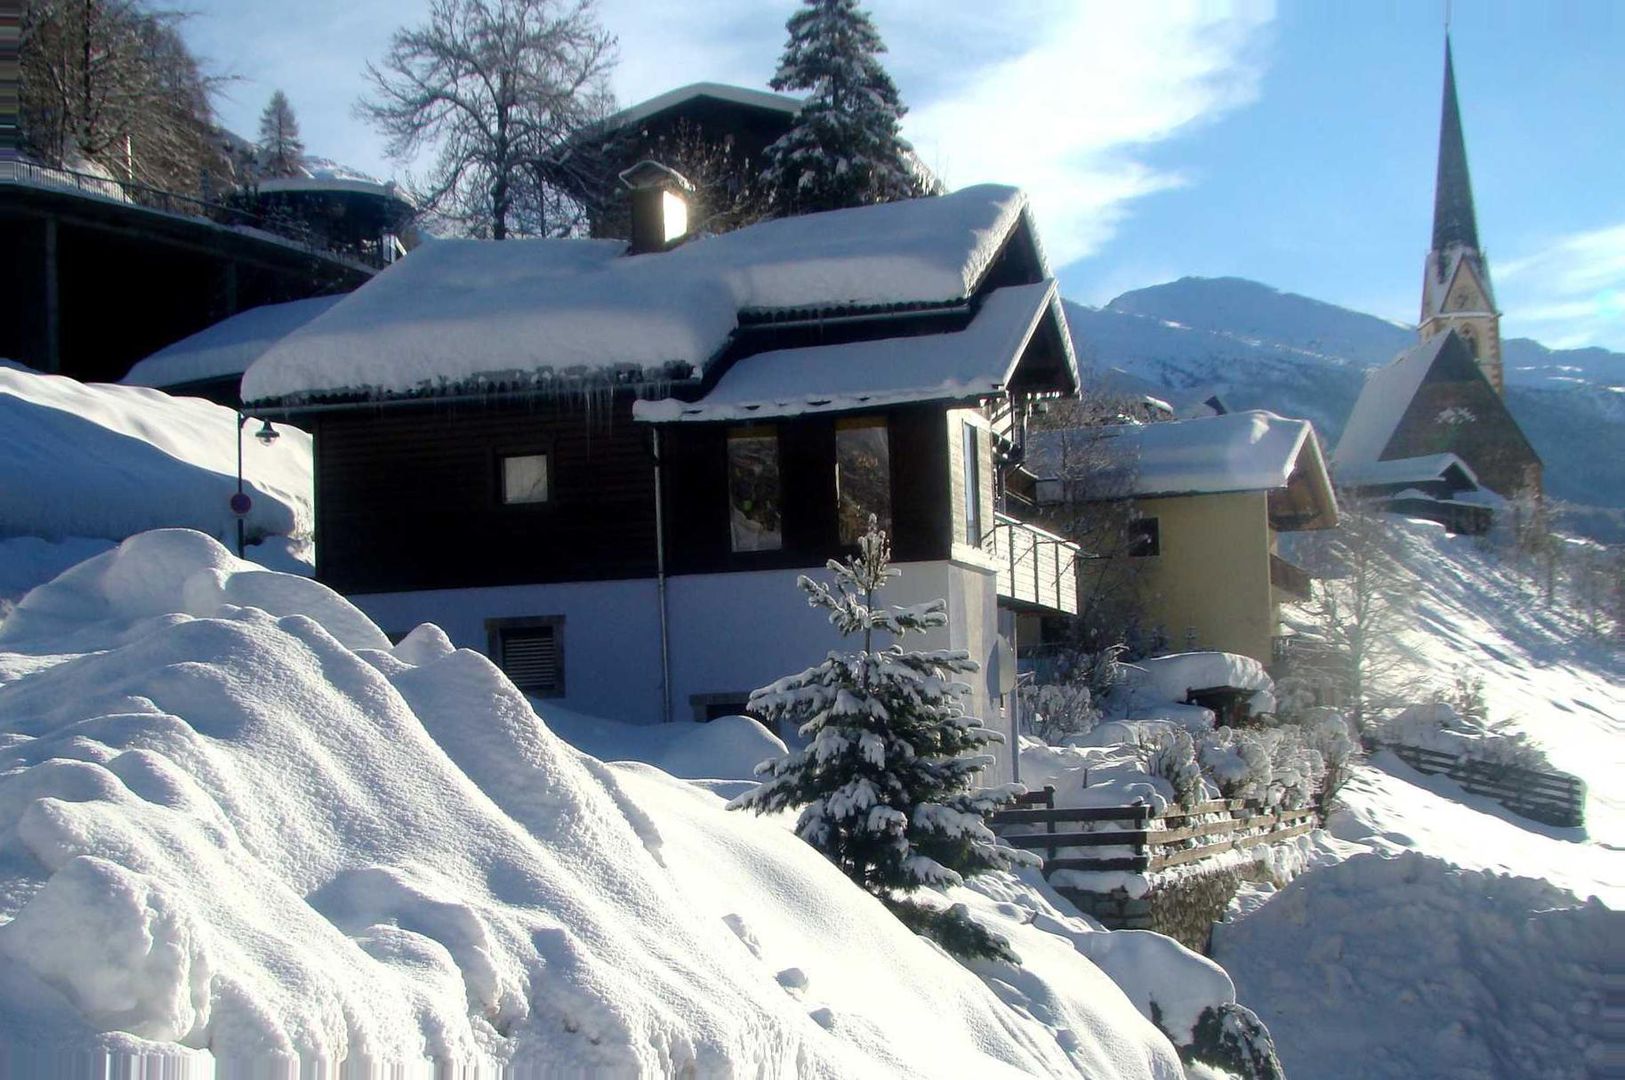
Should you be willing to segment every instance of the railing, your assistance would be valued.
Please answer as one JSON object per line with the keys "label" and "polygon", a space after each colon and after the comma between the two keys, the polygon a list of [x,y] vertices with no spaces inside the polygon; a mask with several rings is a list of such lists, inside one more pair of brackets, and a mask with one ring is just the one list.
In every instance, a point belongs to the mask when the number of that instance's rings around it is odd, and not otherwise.
{"label": "railing", "polygon": [[[1216,800],[1188,808],[1171,807],[1155,818],[1149,804],[1139,803],[1118,806],[1054,808],[1052,788],[1046,788],[1042,800],[1028,796],[1023,806],[996,814],[991,821],[1011,846],[1045,853],[1045,877],[1058,870],[1150,872],[1212,858],[1224,853],[1287,840],[1315,828],[1315,809],[1274,810],[1246,800]],[[1008,832],[1012,827],[1029,828],[1043,826],[1044,832]],[[1078,850],[1119,849],[1084,855]],[[1059,831],[1062,825],[1081,826]]]}
{"label": "railing", "polygon": [[1561,827],[1578,827],[1584,825],[1585,785],[1578,777],[1565,773],[1547,772],[1514,765],[1465,758],[1451,753],[1405,744],[1380,744],[1421,773],[1447,775],[1469,793],[1488,796],[1519,815],[1546,824]]}
{"label": "railing", "polygon": [[381,244],[336,247],[326,243],[309,229],[283,215],[271,215],[141,184],[15,159],[0,159],[0,183],[16,183],[39,187],[68,189],[163,213],[205,220],[230,228],[250,228],[263,231],[318,254],[345,259],[371,268],[380,268],[390,263],[393,252]]}
{"label": "railing", "polygon": [[1076,614],[1078,610],[1076,565],[1079,549],[1075,543],[1004,514],[996,514],[993,532],[993,556],[998,566],[997,592],[1000,596],[1029,603],[1063,613]]}
{"label": "railing", "polygon": [[1270,579],[1273,586],[1301,599],[1307,600],[1311,598],[1311,577],[1305,570],[1272,553],[1269,558],[1270,564]]}

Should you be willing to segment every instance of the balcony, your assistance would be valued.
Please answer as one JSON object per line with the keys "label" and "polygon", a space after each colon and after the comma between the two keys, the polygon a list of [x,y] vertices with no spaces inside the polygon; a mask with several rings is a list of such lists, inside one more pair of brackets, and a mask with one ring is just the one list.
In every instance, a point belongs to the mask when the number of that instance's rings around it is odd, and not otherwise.
{"label": "balcony", "polygon": [[1299,599],[1306,600],[1311,598],[1311,579],[1309,574],[1301,568],[1272,553],[1270,557],[1270,579],[1273,587]]}
{"label": "balcony", "polygon": [[1075,543],[1004,514],[997,514],[992,534],[992,554],[997,564],[997,591],[1001,600],[1013,601],[1015,605],[1057,613],[1076,614],[1078,610],[1076,565],[1079,549]]}

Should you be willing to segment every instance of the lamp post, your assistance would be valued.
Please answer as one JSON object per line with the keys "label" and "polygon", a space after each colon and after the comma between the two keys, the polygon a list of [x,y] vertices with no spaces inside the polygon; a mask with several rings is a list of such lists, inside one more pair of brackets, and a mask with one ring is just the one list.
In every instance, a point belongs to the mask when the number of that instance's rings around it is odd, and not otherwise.
{"label": "lamp post", "polygon": [[[236,491],[228,503],[236,519],[236,553],[239,558],[244,557],[245,543],[245,520],[252,507],[252,500],[244,490],[242,438],[242,430],[250,417],[239,409],[237,413],[236,435],[237,444]],[[280,437],[280,433],[266,420],[254,435],[263,445],[270,446]]]}

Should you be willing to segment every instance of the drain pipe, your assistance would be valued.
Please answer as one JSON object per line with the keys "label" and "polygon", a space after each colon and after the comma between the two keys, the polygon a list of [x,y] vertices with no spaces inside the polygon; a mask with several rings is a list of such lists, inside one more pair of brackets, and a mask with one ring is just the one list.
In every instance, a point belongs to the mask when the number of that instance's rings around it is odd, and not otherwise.
{"label": "drain pipe", "polygon": [[658,425],[652,425],[656,540],[658,616],[660,628],[662,723],[672,722],[672,704],[670,678],[669,629],[663,508],[661,430]]}

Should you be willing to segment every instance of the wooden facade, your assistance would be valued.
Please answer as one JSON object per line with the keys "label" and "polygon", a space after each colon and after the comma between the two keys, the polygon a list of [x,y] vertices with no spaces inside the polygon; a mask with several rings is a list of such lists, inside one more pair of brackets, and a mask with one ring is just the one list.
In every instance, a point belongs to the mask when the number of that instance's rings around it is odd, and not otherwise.
{"label": "wooden facade", "polygon": [[[632,393],[613,394],[607,408],[573,396],[506,404],[359,407],[311,414],[318,449],[316,468],[318,578],[343,593],[362,593],[652,577],[657,566],[653,427],[631,419]],[[783,542],[775,551],[734,551],[729,540],[728,423],[680,423],[660,430],[667,570],[679,574],[809,567],[854,549],[839,542],[834,463],[838,416],[820,415],[754,425],[777,438]],[[894,559],[901,562],[949,559],[953,552],[957,515],[950,497],[953,476],[963,474],[950,442],[951,410],[939,404],[908,406],[859,415],[883,420],[889,451],[889,479]],[[550,488],[546,502],[508,505],[501,498],[501,462],[506,455],[547,454]],[[982,504],[992,527],[991,485]],[[992,458],[984,430],[980,457]]]}

